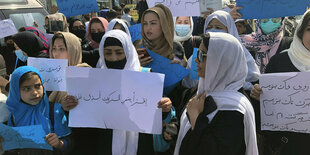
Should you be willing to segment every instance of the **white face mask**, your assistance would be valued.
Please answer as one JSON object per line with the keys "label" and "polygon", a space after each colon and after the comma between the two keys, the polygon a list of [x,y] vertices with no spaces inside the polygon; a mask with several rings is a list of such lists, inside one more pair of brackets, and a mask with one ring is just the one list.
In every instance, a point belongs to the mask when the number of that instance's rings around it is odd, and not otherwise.
{"label": "white face mask", "polygon": [[180,24],[176,24],[175,29],[176,32],[178,36],[183,37],[187,35],[190,31],[190,25]]}
{"label": "white face mask", "polygon": [[28,57],[29,56],[25,56],[22,51],[23,50],[18,49],[20,50],[15,50],[15,53],[18,59],[24,62],[26,62]]}

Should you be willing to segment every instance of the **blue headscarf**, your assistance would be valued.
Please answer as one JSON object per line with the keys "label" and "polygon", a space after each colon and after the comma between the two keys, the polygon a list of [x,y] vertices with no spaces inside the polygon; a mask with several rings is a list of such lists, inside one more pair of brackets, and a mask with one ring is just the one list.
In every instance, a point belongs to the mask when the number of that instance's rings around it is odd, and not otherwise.
{"label": "blue headscarf", "polygon": [[[38,70],[30,66],[23,66],[18,68],[13,72],[10,83],[9,95],[6,104],[13,117],[13,120],[11,120],[12,117],[9,118],[8,125],[13,126],[12,121],[13,121],[15,126],[43,125],[42,126],[46,134],[51,133],[51,122],[49,119],[49,101],[43,86],[43,91],[44,95],[40,102],[36,105],[25,104],[21,100],[20,89],[19,85],[20,79],[23,75],[29,72],[33,72],[37,73],[41,81],[43,81],[41,76]],[[67,124],[67,119],[61,106],[59,103],[54,103],[54,132],[60,137],[62,137],[70,134],[71,132]]]}

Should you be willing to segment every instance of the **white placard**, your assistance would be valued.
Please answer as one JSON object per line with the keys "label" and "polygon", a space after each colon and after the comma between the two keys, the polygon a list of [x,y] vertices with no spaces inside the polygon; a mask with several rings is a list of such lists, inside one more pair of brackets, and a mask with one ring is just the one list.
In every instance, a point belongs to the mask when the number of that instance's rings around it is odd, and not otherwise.
{"label": "white placard", "polygon": [[217,10],[221,10],[222,8],[222,0],[201,0],[200,3],[200,10],[201,12],[210,11],[208,10],[207,9],[207,8],[211,8],[215,11]]}
{"label": "white placard", "polygon": [[174,17],[181,16],[200,16],[200,13],[199,0],[147,0],[148,6],[150,8],[158,4],[162,4],[168,7]]}
{"label": "white placard", "polygon": [[12,20],[10,19],[4,19],[6,20],[1,20],[0,23],[0,38],[2,38],[13,35],[17,33],[18,33],[18,32]]}
{"label": "white placard", "polygon": [[291,73],[285,73],[265,74],[261,75],[260,80],[260,86],[263,91],[260,98],[261,122],[261,130],[283,131],[287,131],[303,133],[310,133],[310,89],[309,91],[310,83],[310,72],[303,72],[297,73],[293,72]]}
{"label": "white placard", "polygon": [[34,26],[34,23],[35,21],[32,15],[32,13],[25,13],[27,14],[23,14],[24,19],[26,24],[26,26]]}
{"label": "white placard", "polygon": [[43,79],[43,84],[46,91],[67,91],[66,86],[66,75],[65,77],[66,72],[66,68],[68,65],[68,60],[64,59],[54,59],[42,58],[38,58],[28,57],[27,61],[27,65],[35,68],[40,72]]}
{"label": "white placard", "polygon": [[69,120],[69,127],[88,127],[116,129],[139,132],[143,133],[160,134],[162,133],[162,113],[161,109],[157,108],[158,102],[162,99],[163,90],[164,74],[139,72],[120,70],[76,67],[67,67],[67,82],[68,94],[75,96],[78,100],[79,105],[70,111]]}

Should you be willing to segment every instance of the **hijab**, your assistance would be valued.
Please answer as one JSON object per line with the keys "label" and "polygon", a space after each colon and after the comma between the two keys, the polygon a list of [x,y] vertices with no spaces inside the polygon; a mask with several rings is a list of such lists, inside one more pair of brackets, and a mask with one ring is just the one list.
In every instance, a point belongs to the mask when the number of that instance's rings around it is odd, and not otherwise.
{"label": "hijab", "polygon": [[[237,91],[242,87],[247,75],[247,71],[246,60],[242,46],[239,40],[227,33],[214,33],[210,32],[210,41],[207,54],[205,74],[205,78],[200,77],[198,87],[198,95],[206,91],[206,96],[212,96],[218,108],[213,112],[207,115],[210,123],[219,110],[220,111],[238,111],[244,115],[244,135],[246,147],[246,155],[257,155],[258,153],[256,142],[256,132],[254,111],[250,102],[244,95]],[[175,155],[178,155],[182,140],[187,132],[191,127],[191,126],[186,115],[186,110],[182,113],[181,119],[180,130],[176,146]]]}
{"label": "hijab", "polygon": [[[140,67],[140,63],[138,57],[138,55],[132,42],[130,38],[126,33],[121,30],[110,30],[104,35],[100,43],[99,50],[101,65],[102,66],[96,66],[104,69],[108,69],[105,63],[104,54],[103,55],[104,51],[105,40],[108,38],[115,38],[119,40],[122,44],[126,58],[127,61],[123,70],[139,71]],[[137,154],[138,142],[138,138],[139,134],[136,132],[120,130],[113,129],[112,150],[112,154],[121,155],[132,155]]]}
{"label": "hijab", "polygon": [[[234,21],[230,14],[224,11],[220,10],[219,11],[215,11],[215,12],[208,16],[205,22],[204,29],[204,33],[206,33],[206,29],[212,19],[216,19],[218,20],[227,27],[228,31],[229,35],[230,34],[239,40],[240,44],[241,43],[237,29]],[[249,87],[245,87],[246,90],[251,89],[252,85],[250,82],[254,82],[258,80],[258,76],[260,75],[260,72],[252,56],[246,48],[242,45],[242,47],[246,57],[246,59],[248,70],[248,74],[246,78],[246,81],[244,85]]]}
{"label": "hijab", "polygon": [[[297,32],[298,32],[303,22],[304,18],[307,15],[305,14],[310,14],[310,10],[309,10],[305,12],[301,20],[298,24],[296,28],[296,30],[294,34],[293,41],[291,44],[290,48],[287,51],[290,59],[295,67],[302,72],[306,72],[310,70],[310,52],[303,44],[301,39],[297,36]],[[306,23],[307,25],[309,24],[307,23]]]}
{"label": "hijab", "polygon": [[[173,19],[171,12],[167,7],[161,4],[158,4],[153,7],[145,11],[142,16],[141,21],[141,33],[143,41],[143,45],[152,51],[160,55],[170,59],[172,60],[174,57],[172,50],[173,51],[174,28]],[[148,13],[149,13],[152,12],[158,15],[162,31],[163,31],[163,37],[158,40],[154,41],[152,41],[148,40],[144,32],[144,16]]]}
{"label": "hijab", "polygon": [[[70,66],[89,67],[89,65],[85,63],[82,63],[82,52],[81,43],[78,37],[73,34],[69,32],[56,32],[62,34],[64,37],[64,39],[68,54],[68,65]],[[60,104],[61,100],[68,94],[66,92],[55,91],[50,94],[49,99],[52,102],[59,102]],[[50,58],[53,58],[54,60],[52,48],[53,47],[53,43],[51,43],[49,54],[50,52]]]}
{"label": "hijab", "polygon": [[261,29],[260,26],[260,20],[255,21],[255,28],[256,28],[255,32],[252,33],[247,35],[241,35],[240,37],[242,42],[245,47],[251,51],[255,51],[255,57],[256,63],[260,69],[260,72],[264,74],[266,66],[268,64],[271,57],[276,54],[277,51],[283,37],[283,29],[286,21],[284,19],[282,22],[282,26],[276,30],[268,34],[264,34]]}
{"label": "hijab", "polygon": [[94,17],[88,22],[90,23],[88,27],[87,34],[87,39],[91,41],[90,42],[91,47],[95,49],[95,48],[99,48],[99,44],[101,44],[96,42],[92,39],[91,34],[91,28],[92,20],[97,19],[99,19],[101,23],[104,28],[105,32],[106,32],[108,24],[108,22],[105,18],[101,17]]}
{"label": "hijab", "polygon": [[23,31],[25,32],[21,32],[14,35],[13,36],[12,38],[13,40],[21,50],[25,52],[30,57],[43,57],[48,58],[49,56],[45,53],[42,51],[46,48],[45,47],[40,38],[33,33],[28,31]]}
{"label": "hijab", "polygon": [[63,21],[63,32],[69,32],[67,20],[65,15],[61,13],[54,13],[56,14],[47,15],[45,18],[49,19],[47,20],[58,21]]}
{"label": "hijab", "polygon": [[43,44],[46,50],[49,49],[49,44],[47,39],[46,38],[44,33],[38,29],[34,27],[24,27],[26,31],[29,31],[33,33],[39,37]]}
{"label": "hijab", "polygon": [[128,26],[122,19],[114,18],[114,19],[110,21],[107,27],[106,32],[107,32],[114,29],[114,28],[117,23],[122,25],[124,28],[126,32],[130,39],[131,39],[131,35],[129,30],[128,27]]}
{"label": "hijab", "polygon": [[[178,36],[176,32],[175,30],[174,32],[174,41],[183,42],[181,41],[186,41],[192,37],[193,30],[194,26],[193,20],[191,16],[189,16],[190,20],[190,26],[191,26],[190,30],[186,36],[182,37]],[[175,28],[176,24],[177,17],[173,17],[174,25]]]}
{"label": "hijab", "polygon": [[[9,95],[6,104],[13,117],[13,121],[10,117],[8,122],[11,127],[13,125],[12,121],[14,122],[15,126],[43,125],[42,126],[46,134],[51,133],[51,123],[49,119],[49,101],[43,86],[43,96],[40,102],[36,105],[30,105],[26,104],[21,101],[20,86],[19,88],[20,79],[23,75],[29,72],[35,72],[39,77],[42,83],[43,82],[40,72],[36,69],[30,66],[23,66],[18,68],[13,72],[10,83]],[[54,106],[54,120],[55,118],[54,126],[55,132],[59,137],[68,136],[71,132],[67,125],[67,120],[60,104],[54,104],[53,102]]]}

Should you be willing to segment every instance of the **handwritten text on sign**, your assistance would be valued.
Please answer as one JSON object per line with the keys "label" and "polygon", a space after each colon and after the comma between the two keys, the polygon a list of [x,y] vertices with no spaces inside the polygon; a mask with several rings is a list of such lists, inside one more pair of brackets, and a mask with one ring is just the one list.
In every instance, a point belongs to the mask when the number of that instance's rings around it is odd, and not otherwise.
{"label": "handwritten text on sign", "polygon": [[200,13],[199,0],[147,0],[147,1],[149,8],[150,8],[158,4],[162,4],[169,8],[171,11],[172,15],[176,17],[179,16],[200,16]]}
{"label": "handwritten text on sign", "polygon": [[285,73],[269,74],[265,74],[260,77],[260,85],[263,91],[261,95],[260,102],[261,106],[261,129],[263,130],[284,131],[288,131],[304,133],[310,133],[310,78],[309,80],[310,73],[302,72],[300,73]]}
{"label": "handwritten text on sign", "polygon": [[70,111],[69,120],[69,126],[74,127],[90,127],[116,129],[146,133],[161,134],[162,130],[162,126],[161,109],[157,109],[157,104],[160,100],[162,96],[163,88],[164,75],[156,73],[150,73],[116,70],[97,69],[74,67],[68,67],[67,72],[67,83],[68,93],[76,97],[79,103],[77,107]]}
{"label": "handwritten text on sign", "polygon": [[68,17],[85,14],[87,13],[91,13],[92,11],[97,12],[98,12],[97,0],[56,0],[58,8],[59,8],[59,12],[63,13],[64,15]]}
{"label": "handwritten text on sign", "polygon": [[17,30],[12,20],[10,19],[4,19],[6,20],[1,20],[0,23],[0,39],[8,36],[13,35],[17,33]]}
{"label": "handwritten text on sign", "polygon": [[66,87],[65,70],[68,65],[68,60],[64,59],[53,59],[41,58],[37,58],[29,57],[27,61],[29,67],[30,66],[31,66],[35,68],[41,73],[43,80],[43,82],[42,82],[46,91],[66,91]]}
{"label": "handwritten text on sign", "polygon": [[46,136],[44,131],[41,125],[28,126],[18,127],[10,127],[0,123],[0,136],[5,140],[2,144],[4,151],[9,150],[15,149],[30,148],[44,149],[48,150],[52,150],[52,148],[49,144],[48,145],[44,139],[45,135]]}

